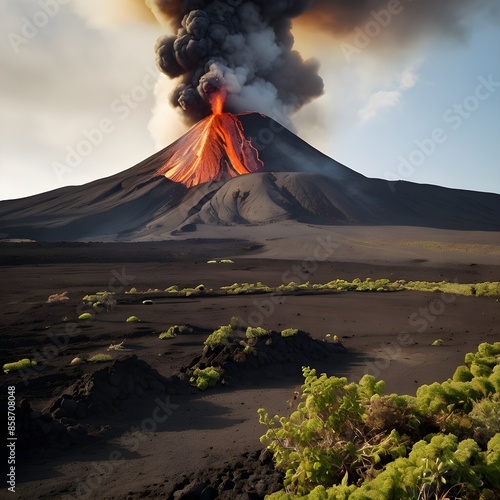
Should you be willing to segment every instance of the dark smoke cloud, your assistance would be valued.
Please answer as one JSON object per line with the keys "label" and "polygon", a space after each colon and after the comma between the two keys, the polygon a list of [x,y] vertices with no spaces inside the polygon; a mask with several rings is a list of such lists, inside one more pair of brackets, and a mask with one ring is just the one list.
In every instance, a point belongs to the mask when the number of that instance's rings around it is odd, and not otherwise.
{"label": "dark smoke cloud", "polygon": [[300,23],[306,23],[322,30],[328,31],[337,37],[348,37],[357,28],[361,28],[373,18],[373,14],[392,6],[396,6],[401,13],[393,17],[389,25],[384,28],[399,44],[408,43],[429,35],[450,36],[462,38],[466,35],[471,15],[487,10],[493,17],[497,17],[499,12],[499,5],[498,0],[349,0],[313,0],[306,12],[300,19]]}
{"label": "dark smoke cloud", "polygon": [[158,41],[156,48],[158,65],[165,74],[172,78],[180,77],[179,83],[171,97],[172,105],[182,108],[189,122],[195,122],[210,113],[210,95],[222,85],[227,92],[227,108],[233,111],[256,110],[283,118],[323,93],[323,82],[318,73],[319,63],[311,60],[304,61],[298,52],[293,50],[292,19],[301,14],[310,6],[310,1],[300,0],[214,0],[165,1],[156,2],[156,8],[171,21],[177,35],[164,37]]}
{"label": "dark smoke cloud", "polygon": [[349,41],[356,29],[360,29],[373,18],[373,13],[398,4],[400,12],[384,28],[383,39],[391,41],[394,50],[401,50],[409,44],[431,35],[464,37],[467,32],[467,19],[469,15],[485,9],[498,10],[498,0],[209,0],[145,0],[151,9],[169,22],[177,34],[159,39],[156,48],[158,65],[165,74],[179,82],[171,97],[172,104],[183,110],[188,122],[195,122],[210,113],[210,94],[222,85],[227,92],[227,109],[231,111],[262,111],[283,121],[293,112],[323,93],[323,82],[319,74],[319,63],[313,59],[305,61],[293,47],[292,23],[325,31],[337,39]]}

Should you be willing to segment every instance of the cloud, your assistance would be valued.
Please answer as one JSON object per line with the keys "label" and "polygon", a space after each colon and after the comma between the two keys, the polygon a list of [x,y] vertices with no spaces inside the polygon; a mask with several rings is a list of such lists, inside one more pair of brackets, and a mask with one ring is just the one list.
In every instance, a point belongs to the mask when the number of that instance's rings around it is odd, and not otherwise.
{"label": "cloud", "polygon": [[408,89],[413,88],[416,84],[418,80],[418,76],[416,72],[417,64],[415,64],[405,69],[402,73],[400,79],[400,89]]}
{"label": "cloud", "polygon": [[371,95],[366,105],[358,112],[362,123],[366,122],[374,118],[381,110],[393,107],[399,103],[401,99],[401,91],[378,91]]}
{"label": "cloud", "polygon": [[420,63],[419,61],[405,68],[395,79],[398,83],[396,88],[389,90],[380,90],[375,92],[370,95],[364,107],[358,113],[361,123],[364,123],[376,117],[381,111],[394,107],[400,103],[403,97],[404,92],[414,87],[418,81],[417,69]]}

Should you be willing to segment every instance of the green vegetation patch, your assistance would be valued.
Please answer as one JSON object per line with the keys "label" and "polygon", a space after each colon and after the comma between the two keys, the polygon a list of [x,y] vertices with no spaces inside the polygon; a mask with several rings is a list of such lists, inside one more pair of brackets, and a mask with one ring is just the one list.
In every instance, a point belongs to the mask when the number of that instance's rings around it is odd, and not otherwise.
{"label": "green vegetation patch", "polygon": [[137,317],[137,316],[131,315],[133,316],[128,317],[126,321],[126,323],[133,323],[142,321]]}
{"label": "green vegetation patch", "polygon": [[172,339],[176,337],[179,332],[179,328],[176,324],[176,326],[171,326],[167,331],[160,333],[159,338],[160,339],[162,340],[167,339]]}
{"label": "green vegetation patch", "polygon": [[249,339],[261,337],[270,336],[272,332],[264,329],[265,328],[259,327],[248,327],[246,331],[246,337]]}
{"label": "green vegetation patch", "polygon": [[220,327],[207,337],[204,343],[205,346],[212,348],[221,347],[225,347],[230,345],[230,336],[234,331],[232,325],[226,325]]}
{"label": "green vegetation patch", "polygon": [[88,313],[84,313],[80,315],[79,314],[78,320],[81,321],[88,321],[93,319],[94,317],[92,314]]}
{"label": "green vegetation patch", "polygon": [[318,376],[313,369],[303,368],[304,380],[300,404],[289,416],[271,416],[263,409],[259,409],[259,422],[268,428],[261,439],[272,452],[277,468],[285,472],[285,490],[269,496],[269,500],[311,499],[336,500],[385,500],[390,498],[413,499],[494,499],[500,487],[500,343],[493,344],[480,344],[477,353],[467,353],[464,366],[458,367],[452,379],[442,383],[420,386],[415,396],[384,395],[384,382],[366,374],[358,383],[349,383],[346,378]]}
{"label": "green vegetation patch", "polygon": [[7,363],[3,365],[3,369],[4,373],[8,373],[25,369],[32,368],[30,367],[37,365],[36,361],[32,361],[26,358],[18,361],[17,362]]}
{"label": "green vegetation patch", "polygon": [[215,386],[221,377],[221,372],[216,368],[212,367],[208,367],[203,369],[196,369],[190,379],[190,383],[194,386],[203,391],[207,388]]}
{"label": "green vegetation patch", "polygon": [[[313,284],[309,282],[302,283],[292,282],[271,287],[260,282],[254,283],[243,282],[221,287],[217,290],[206,288],[203,284],[193,287],[179,288],[176,284],[163,290],[171,296],[180,297],[189,297],[205,295],[236,295],[274,293],[285,295],[295,293],[324,293],[353,291],[360,292],[395,292],[405,290],[429,292],[438,292],[450,294],[458,294],[468,296],[500,296],[500,282],[489,282],[470,284],[451,283],[446,281],[437,282],[417,281],[378,279],[367,278],[363,280],[358,277],[351,281],[340,279],[336,279],[326,283]],[[138,292],[136,288],[132,288],[127,294],[134,294],[139,293],[143,294],[161,292],[157,289],[150,289],[146,291]],[[92,296],[86,296],[98,299],[102,302],[102,297]]]}
{"label": "green vegetation patch", "polygon": [[106,354],[96,354],[88,359],[89,362],[106,362],[111,360],[114,358],[110,355]]}

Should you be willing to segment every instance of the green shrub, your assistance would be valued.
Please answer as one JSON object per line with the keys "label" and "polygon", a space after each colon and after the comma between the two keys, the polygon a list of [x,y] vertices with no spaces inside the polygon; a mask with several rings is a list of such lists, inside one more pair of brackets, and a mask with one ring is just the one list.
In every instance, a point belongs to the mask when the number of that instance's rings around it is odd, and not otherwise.
{"label": "green shrub", "polygon": [[437,340],[433,341],[431,345],[434,346],[440,346],[444,345],[444,343],[442,339],[435,339]]}
{"label": "green shrub", "polygon": [[297,335],[299,331],[298,329],[289,328],[281,331],[281,336],[284,337],[289,337]]}
{"label": "green shrub", "polygon": [[3,365],[3,369],[4,373],[8,373],[25,369],[29,368],[36,365],[36,361],[32,361],[26,358],[25,358],[16,362],[8,363],[7,363]]}
{"label": "green shrub", "polygon": [[105,354],[96,354],[88,359],[89,362],[105,362],[109,361],[113,359],[111,355]]}
{"label": "green shrub", "polygon": [[204,369],[196,369],[190,379],[190,383],[195,386],[199,389],[203,391],[207,388],[215,386],[220,379],[221,375],[219,370],[213,367],[208,367]]}
{"label": "green shrub", "polygon": [[[267,443],[277,467],[285,473],[285,491],[267,497],[271,500],[300,498],[366,500],[407,499],[495,499],[494,492],[500,490],[500,395],[497,383],[500,372],[500,343],[480,345],[477,353],[466,355],[466,366],[456,369],[453,379],[420,387],[415,396],[383,395],[384,383],[366,374],[358,384],[350,383],[344,378],[317,376],[314,370],[305,367],[301,401],[296,410],[288,416],[272,416],[259,408],[259,421],[268,428],[261,440]],[[477,370],[474,366],[488,367],[486,371]]]}

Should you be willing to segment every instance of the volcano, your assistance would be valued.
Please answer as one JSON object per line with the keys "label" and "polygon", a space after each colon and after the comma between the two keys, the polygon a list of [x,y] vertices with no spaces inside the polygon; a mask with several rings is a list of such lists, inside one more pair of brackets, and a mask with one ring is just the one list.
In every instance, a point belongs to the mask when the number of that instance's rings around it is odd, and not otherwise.
{"label": "volcano", "polygon": [[48,241],[100,239],[129,241],[168,238],[172,232],[194,230],[199,224],[222,226],[241,224],[260,225],[283,221],[334,226],[353,225],[374,226],[378,225],[409,226],[462,230],[500,231],[500,195],[453,189],[407,182],[367,178],[321,153],[269,117],[255,113],[234,115],[220,110],[197,124],[177,141],[139,164],[118,174],[79,186],[66,187],[26,198],[0,202],[0,238],[25,238]]}

